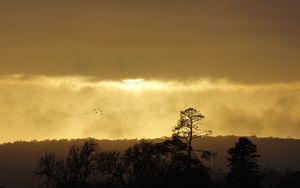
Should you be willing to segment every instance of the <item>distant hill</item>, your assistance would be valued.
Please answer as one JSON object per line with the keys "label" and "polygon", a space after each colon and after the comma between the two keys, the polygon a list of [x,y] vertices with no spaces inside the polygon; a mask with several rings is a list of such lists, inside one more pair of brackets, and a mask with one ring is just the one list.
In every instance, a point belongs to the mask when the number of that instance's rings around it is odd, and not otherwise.
{"label": "distant hill", "polygon": [[[5,187],[22,188],[28,188],[38,184],[38,179],[32,175],[32,171],[41,155],[46,152],[55,152],[60,156],[65,156],[70,146],[74,144],[79,144],[83,142],[82,138],[75,140],[52,140],[24,142],[22,141],[12,143],[8,143],[0,145],[0,185],[4,185]],[[300,140],[292,139],[264,138],[250,137],[251,140],[257,145],[259,154],[261,154],[259,161],[261,167],[267,166],[276,168],[280,170],[284,170],[290,168],[297,170],[300,170]],[[227,155],[227,149],[233,146],[238,139],[236,136],[219,136],[215,137],[206,137],[198,139],[194,141],[194,149],[210,150],[218,153],[216,160],[216,169],[222,171],[227,171],[227,163],[226,159]],[[96,140],[102,150],[124,150],[130,146],[140,141],[132,138],[132,140]],[[205,163],[208,167],[213,168],[213,161],[206,161]],[[165,139],[153,139],[152,142],[161,142]]]}

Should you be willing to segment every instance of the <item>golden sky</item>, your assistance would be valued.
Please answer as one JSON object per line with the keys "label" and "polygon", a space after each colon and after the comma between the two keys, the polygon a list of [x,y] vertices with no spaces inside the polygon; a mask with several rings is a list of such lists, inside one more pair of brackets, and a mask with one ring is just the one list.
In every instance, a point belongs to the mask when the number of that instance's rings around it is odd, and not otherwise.
{"label": "golden sky", "polygon": [[[216,1],[150,0],[129,1],[113,0],[108,1],[58,0],[2,0],[0,4],[0,93],[0,142],[11,141],[20,139],[71,138],[92,136],[99,138],[113,138],[159,137],[169,134],[179,115],[179,111],[191,106],[197,108],[207,117],[203,122],[203,128],[212,129],[216,135],[223,134],[293,137],[300,138],[300,113],[299,109],[300,69],[300,1],[294,0],[279,1],[255,0],[251,1],[223,0]],[[124,83],[122,79],[145,79],[139,83]],[[104,114],[100,116],[91,115],[93,110],[100,107]]]}

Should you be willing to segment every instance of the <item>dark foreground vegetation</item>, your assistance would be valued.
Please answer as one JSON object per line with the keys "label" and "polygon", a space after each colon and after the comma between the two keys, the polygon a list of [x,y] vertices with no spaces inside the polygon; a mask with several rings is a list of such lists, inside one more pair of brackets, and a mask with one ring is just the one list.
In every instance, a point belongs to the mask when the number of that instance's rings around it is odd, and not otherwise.
{"label": "dark foreground vegetation", "polygon": [[238,188],[243,187],[247,188],[256,187],[299,187],[299,173],[295,172],[288,172],[283,175],[276,172],[271,169],[260,172],[257,160],[260,156],[257,152],[257,147],[247,137],[241,137],[234,147],[228,149],[228,166],[230,170],[221,178],[216,180],[212,180],[209,168],[204,166],[201,160],[211,160],[216,154],[215,152],[203,150],[194,150],[192,146],[192,141],[197,138],[209,135],[211,131],[203,131],[198,128],[199,122],[204,116],[194,109],[190,108],[182,112],[177,125],[173,131],[173,136],[168,140],[158,143],[149,142],[144,140],[134,145],[123,152],[117,151],[100,151],[96,142],[92,139],[88,139],[81,145],[72,145],[66,158],[60,158],[54,153],[46,153],[40,159],[33,173],[40,178],[40,187],[63,188],[86,188],[107,187],[111,188],[124,187],[136,188],[173,187],[227,187]]}
{"label": "dark foreground vegetation", "polygon": [[[300,173],[292,171],[281,173],[271,168],[260,171],[256,159],[259,155],[256,152],[256,146],[247,138],[241,137],[234,147],[228,149],[228,164],[230,168],[230,172],[222,174],[222,178],[215,180],[211,177],[210,169],[206,168],[198,157],[193,154],[191,160],[189,169],[189,159],[186,150],[186,145],[180,141],[175,139],[171,139],[161,143],[153,143],[145,140],[129,148],[123,152],[111,151],[100,151],[93,139],[87,139],[82,146],[74,145],[70,149],[67,157],[63,159],[58,157],[55,153],[46,153],[40,159],[33,173],[40,177],[40,187],[65,188],[73,187],[76,188],[100,188],[105,187],[109,188],[120,187],[147,187],[151,188],[160,187],[221,187],[231,187],[235,188],[242,187],[248,188],[255,187],[275,188],[286,187],[299,187],[300,183]],[[202,158],[208,159],[207,155]]]}
{"label": "dark foreground vegetation", "polygon": [[[264,188],[299,187],[300,173],[289,169],[279,171],[278,167],[285,163],[297,167],[298,150],[300,146],[299,141],[284,139],[259,139],[255,137],[244,138],[228,137],[206,137],[211,131],[201,131],[198,126],[204,116],[194,109],[191,108],[181,112],[179,121],[173,131],[172,138],[154,140],[102,141],[91,139],[68,141],[21,142],[2,145],[0,149],[0,168],[1,172],[0,183],[14,181],[14,184],[5,183],[6,187],[30,188],[38,187],[59,188],[77,187],[87,188],[142,187],[209,187],[213,188],[238,187],[259,187]],[[33,186],[37,185],[24,175],[29,174],[38,156],[40,157],[33,171],[33,179],[39,179],[39,186]],[[277,168],[266,167],[262,164],[268,164]],[[1,179],[1,177],[12,177],[13,180],[8,181],[8,178]],[[26,178],[28,183],[24,184],[22,178]],[[258,163],[261,158],[264,158],[263,163]],[[4,171],[8,174],[15,174],[10,176],[2,173]],[[43,151],[56,151],[54,152],[47,152],[42,155]],[[253,143],[260,143],[258,148]],[[228,168],[228,172],[225,167],[225,161]],[[7,155],[13,151],[14,155]],[[274,159],[273,163],[267,163]],[[24,164],[28,165],[26,169]]]}
{"label": "dark foreground vegetation", "polygon": [[207,170],[194,155],[191,159],[190,169],[187,156],[183,151],[183,144],[176,140],[172,140],[157,144],[144,141],[131,147],[123,153],[111,151],[113,152],[97,151],[97,146],[94,141],[90,139],[85,142],[82,147],[74,146],[70,148],[69,155],[64,159],[58,159],[54,153],[49,153],[42,156],[37,167],[33,172],[37,175],[41,177],[41,184],[45,187],[188,187],[201,186],[208,187],[210,183],[209,176]]}

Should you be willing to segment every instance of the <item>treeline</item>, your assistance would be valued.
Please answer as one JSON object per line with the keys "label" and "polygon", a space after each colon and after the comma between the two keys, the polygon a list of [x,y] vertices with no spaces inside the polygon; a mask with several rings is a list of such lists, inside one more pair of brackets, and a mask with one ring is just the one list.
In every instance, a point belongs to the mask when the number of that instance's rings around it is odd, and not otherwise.
{"label": "treeline", "polygon": [[[210,187],[210,179],[207,168],[202,164],[200,160],[193,152],[192,143],[193,139],[210,134],[210,131],[203,131],[199,129],[199,123],[204,117],[200,112],[192,108],[188,108],[180,113],[180,118],[173,131],[172,139],[156,144],[144,141],[137,144],[121,153],[115,151],[111,152],[97,151],[97,143],[93,140],[89,140],[85,141],[82,147],[75,145],[70,148],[68,155],[65,159],[60,159],[56,157],[55,153],[47,153],[40,158],[38,165],[34,172],[41,180],[41,187],[97,187],[178,187],[197,187],[201,186]],[[203,152],[203,155],[208,159],[212,152]]]}
{"label": "treeline", "polygon": [[241,137],[234,147],[228,149],[228,166],[230,170],[223,180],[218,182],[212,182],[209,173],[209,169],[205,167],[198,156],[194,152],[200,152],[203,159],[209,160],[217,155],[215,152],[203,150],[194,150],[192,146],[193,140],[197,138],[210,135],[211,131],[202,130],[199,128],[200,122],[204,117],[200,112],[193,108],[189,108],[180,112],[180,117],[177,124],[173,130],[173,135],[170,139],[160,143],[155,143],[143,141],[129,148],[123,152],[113,151],[99,151],[96,142],[92,139],[86,140],[82,146],[74,145],[70,148],[68,155],[65,159],[58,158],[55,153],[47,153],[40,158],[37,168],[33,171],[35,175],[39,176],[41,181],[41,187],[64,188],[90,188],[94,187],[129,188],[135,188],[192,187],[223,187],[238,188],[242,187],[246,188],[259,187],[293,187],[298,185],[297,178],[290,176],[282,181],[276,183],[263,181],[270,177],[269,174],[264,178],[259,172],[259,167],[256,159],[261,156],[257,152],[257,146],[251,142],[248,138]]}
{"label": "treeline", "polygon": [[[230,168],[229,172],[225,174],[224,178],[218,181],[212,181],[210,177],[210,170],[203,165],[199,157],[193,154],[190,160],[186,151],[187,145],[173,136],[173,138],[160,143],[153,143],[145,140],[129,148],[123,152],[113,151],[101,151],[93,139],[88,139],[81,145],[75,145],[70,147],[68,155],[64,158],[60,158],[54,153],[45,153],[39,160],[34,172],[40,179],[40,187],[57,188],[113,188],[132,187],[136,188],[177,187],[221,187],[243,187],[247,188],[256,187],[276,188],[285,187],[299,187],[300,183],[299,179],[300,173],[289,171],[283,174],[271,169],[260,172],[257,163],[257,147],[247,138],[241,137],[234,147],[228,149],[228,164]],[[210,156],[202,156],[206,159]]]}
{"label": "treeline", "polygon": [[[46,153],[41,156],[33,173],[40,178],[40,187],[51,188],[155,188],[170,187],[175,188],[179,187],[188,188],[194,187],[215,188],[257,188],[299,187],[300,173],[296,172],[288,171],[284,174],[279,173],[275,170],[271,169],[260,171],[257,160],[260,156],[257,152],[257,146],[249,139],[245,137],[241,137],[235,145],[227,150],[229,172],[223,173],[210,169],[203,165],[202,160],[210,160],[215,159],[217,153],[213,151],[201,150],[194,150],[192,143],[194,139],[210,135],[212,131],[200,130],[200,122],[204,117],[200,112],[192,108],[188,108],[180,113],[180,117],[177,124],[173,130],[173,134],[168,140],[164,140],[158,143],[144,140],[137,143],[123,151],[109,151],[101,150],[97,143],[94,139],[86,139],[83,144],[75,144],[70,147],[66,157],[61,158],[54,152]],[[216,178],[213,176],[221,174],[221,178]]]}
{"label": "treeline", "polygon": [[155,144],[147,141],[143,141],[129,148],[122,153],[114,151],[109,152],[97,150],[97,146],[93,140],[91,139],[85,141],[81,147],[75,145],[71,147],[68,156],[64,159],[60,159],[53,153],[48,153],[41,157],[37,167],[33,172],[41,178],[41,187],[105,187],[186,187],[201,186],[208,187],[210,183],[208,172],[199,159],[193,156],[191,162],[191,168],[188,167],[188,159],[186,154],[183,150],[184,145],[176,140],[171,140]]}

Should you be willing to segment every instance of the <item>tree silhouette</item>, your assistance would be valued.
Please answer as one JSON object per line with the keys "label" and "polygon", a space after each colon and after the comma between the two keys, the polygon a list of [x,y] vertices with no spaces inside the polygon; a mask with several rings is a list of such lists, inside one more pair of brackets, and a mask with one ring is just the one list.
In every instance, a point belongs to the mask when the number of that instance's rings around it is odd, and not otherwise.
{"label": "tree silhouette", "polygon": [[87,185],[87,181],[88,179],[93,173],[96,170],[94,165],[95,161],[95,155],[97,147],[97,146],[96,142],[92,139],[87,139],[81,147],[77,145],[73,145],[69,150],[69,154],[66,159],[66,163],[67,167],[70,171],[71,175],[74,179],[73,178],[72,182],[79,182],[80,185]]}
{"label": "tree silhouette", "polygon": [[52,187],[66,187],[68,182],[68,176],[67,171],[65,167],[64,160],[57,158],[55,153],[51,152],[52,153],[47,153],[39,159],[38,165],[34,171],[33,170],[34,174],[40,177],[41,183],[40,187],[47,187],[45,188]]}
{"label": "tree silhouette", "polygon": [[148,141],[141,141],[140,143],[133,146],[127,149],[124,153],[124,159],[126,166],[127,164],[126,174],[128,178],[128,182],[133,185],[133,187],[158,187],[158,180],[165,172],[168,167],[168,160],[167,156],[168,152],[162,145],[153,143]]}
{"label": "tree silhouette", "polygon": [[228,159],[229,164],[227,165],[230,167],[230,171],[227,177],[228,179],[229,186],[235,188],[245,187],[247,188],[254,187],[258,187],[259,185],[258,168],[257,159],[260,155],[257,154],[257,149],[256,145],[251,142],[248,138],[244,137],[240,138],[239,137],[239,141],[235,144],[235,147],[229,149],[227,153],[231,156]]}
{"label": "tree silhouette", "polygon": [[190,171],[191,168],[192,154],[193,149],[192,146],[192,140],[206,135],[210,135],[211,131],[202,130],[199,128],[200,122],[206,116],[203,116],[200,112],[193,108],[189,108],[180,112],[180,118],[177,123],[173,131],[173,138],[181,140],[185,143],[186,143],[186,146],[185,150],[186,150],[188,154],[187,167]]}
{"label": "tree silhouette", "polygon": [[97,171],[102,178],[98,184],[104,185],[107,187],[120,187],[118,188],[127,187],[127,184],[128,186],[125,176],[126,166],[123,159],[123,155],[121,152],[115,151],[102,151],[97,154],[96,161],[96,165]]}
{"label": "tree silhouette", "polygon": [[102,152],[98,154],[97,159],[97,167],[98,171],[104,178],[106,183],[108,183],[114,187],[155,187],[158,178],[160,173],[163,173],[163,169],[166,161],[162,158],[163,154],[157,144],[148,141],[142,140],[141,142],[130,147],[122,153],[114,151],[110,152]]}
{"label": "tree silhouette", "polygon": [[[185,143],[181,140],[175,137],[171,140],[168,140],[159,144],[163,145],[164,150],[167,151],[167,155],[169,158],[167,161],[167,168],[166,168],[160,183],[160,187],[174,187],[172,188],[181,187],[209,187],[211,182],[209,177],[208,170],[202,163],[199,158],[195,155],[191,155],[191,158],[188,159],[186,149],[187,147],[187,143]],[[187,162],[190,162],[190,168],[187,167]]]}
{"label": "tree silhouette", "polygon": [[210,179],[207,168],[203,165],[199,158],[192,152],[192,140],[210,133],[199,129],[199,121],[205,117],[192,107],[181,112],[180,120],[174,130],[172,139],[159,143],[154,143],[149,141],[143,140],[127,149],[123,152],[111,151],[98,151],[96,142],[92,139],[85,140],[83,146],[75,145],[71,146],[67,156],[64,160],[56,157],[55,153],[47,153],[39,159],[38,165],[34,172],[41,180],[41,187],[62,188],[70,187],[75,188],[100,187],[133,188],[174,187],[208,187],[210,184]]}
{"label": "tree silhouette", "polygon": [[50,187],[54,188],[67,187],[88,187],[88,180],[93,174],[96,169],[94,167],[97,144],[95,143],[94,139],[87,139],[81,147],[74,145],[70,148],[68,155],[65,159],[61,159],[57,157],[55,153],[47,153],[41,157],[36,168],[33,172],[36,175],[40,177],[41,183],[41,187]]}
{"label": "tree silhouette", "polygon": [[170,153],[171,149],[168,144],[160,143],[153,143],[149,141],[144,140],[130,147],[122,153],[113,151],[114,152],[102,152],[98,154],[97,161],[98,170],[106,177],[105,181],[110,183],[113,187],[160,187],[160,183],[161,179],[176,163],[173,161]]}
{"label": "tree silhouette", "polygon": [[192,168],[189,172],[186,167],[187,157],[183,150],[185,144],[180,141],[168,140],[161,143],[153,143],[149,141],[143,140],[140,142],[130,147],[122,153],[118,152],[101,152],[97,158],[99,173],[101,173],[107,183],[112,187],[120,187],[151,188],[155,187],[159,188],[168,187],[192,187],[196,185],[200,186],[201,185],[205,187],[210,184],[210,179],[206,168],[202,164],[200,160],[194,156],[192,159]]}

